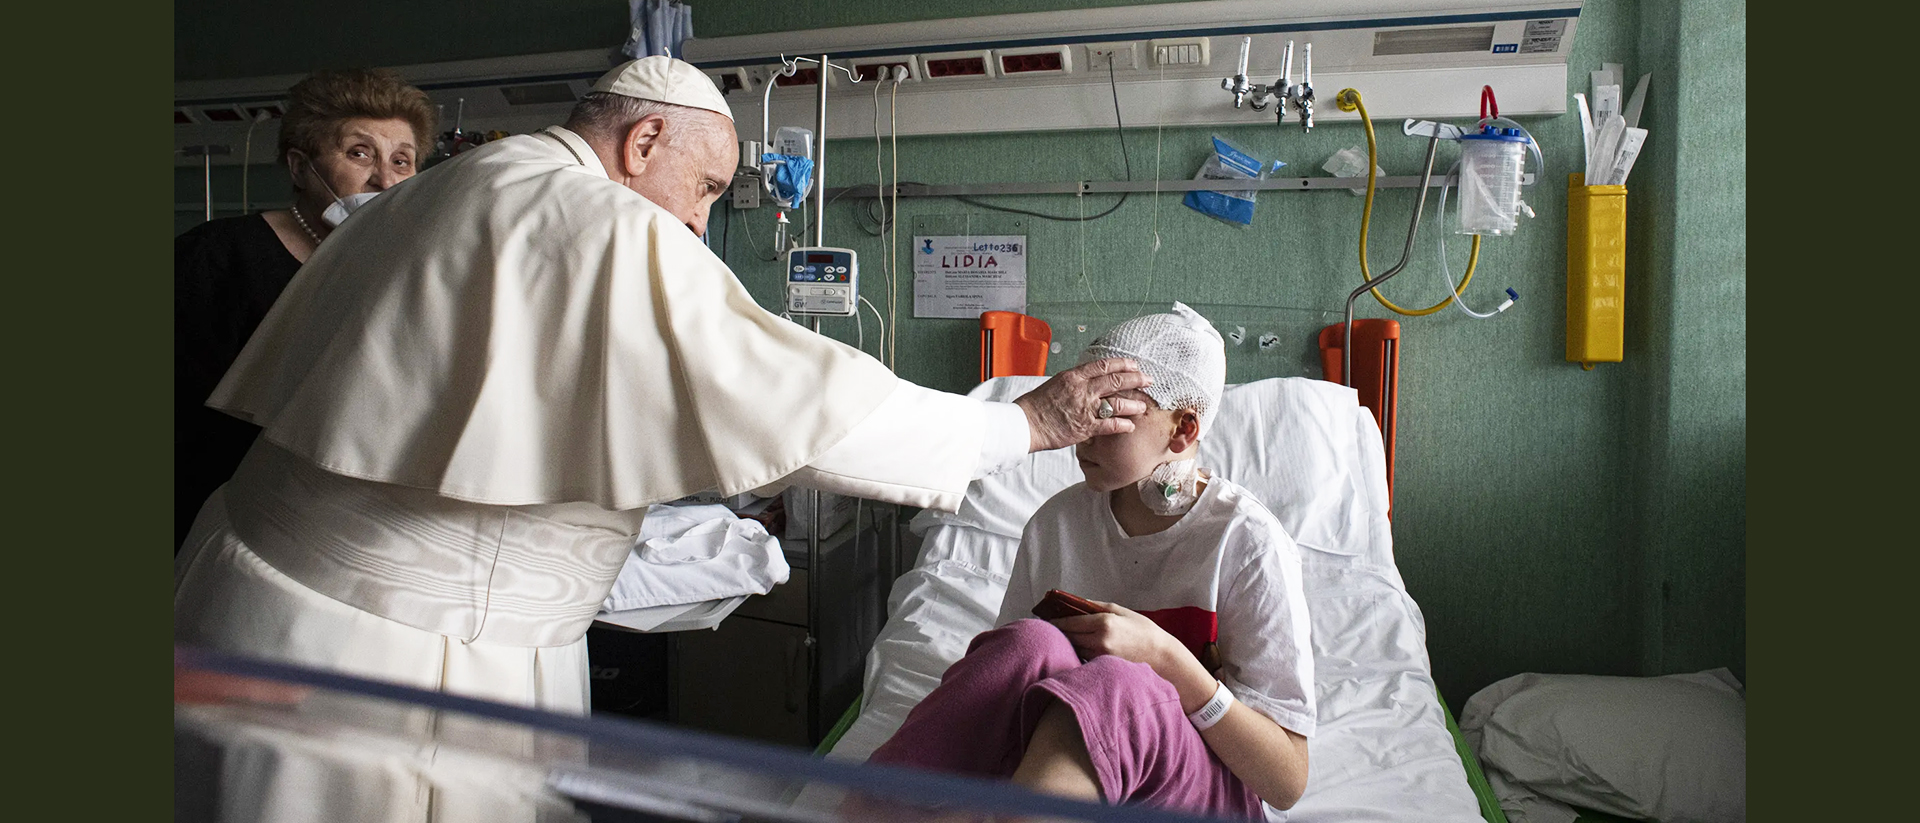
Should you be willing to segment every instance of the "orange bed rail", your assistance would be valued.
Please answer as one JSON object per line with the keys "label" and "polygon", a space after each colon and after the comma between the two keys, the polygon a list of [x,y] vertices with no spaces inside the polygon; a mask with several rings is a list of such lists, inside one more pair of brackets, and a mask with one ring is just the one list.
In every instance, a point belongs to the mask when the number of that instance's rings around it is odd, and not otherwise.
{"label": "orange bed rail", "polygon": [[[1397,321],[1386,319],[1357,319],[1353,322],[1352,337],[1354,355],[1351,360],[1351,375],[1360,403],[1370,410],[1379,426],[1384,444],[1387,482],[1391,493],[1394,475],[1395,436],[1397,419],[1397,387],[1400,327]],[[1323,328],[1318,339],[1325,380],[1340,383],[1342,369],[1343,323]]]}
{"label": "orange bed rail", "polygon": [[1019,375],[1045,376],[1051,335],[1050,326],[1038,318],[1015,312],[994,310],[981,313],[980,319],[980,378],[982,382],[993,377]]}

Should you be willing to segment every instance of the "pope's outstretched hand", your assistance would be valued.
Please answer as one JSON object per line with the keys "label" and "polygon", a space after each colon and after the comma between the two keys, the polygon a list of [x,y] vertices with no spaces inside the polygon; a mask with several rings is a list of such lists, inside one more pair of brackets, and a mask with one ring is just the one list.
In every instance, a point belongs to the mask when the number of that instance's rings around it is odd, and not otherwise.
{"label": "pope's outstretched hand", "polygon": [[1151,384],[1134,361],[1122,358],[1110,358],[1090,362],[1059,373],[1035,389],[1013,401],[1025,411],[1030,425],[1032,451],[1036,452],[1074,445],[1094,436],[1127,432],[1134,428],[1130,418],[1147,412],[1146,396],[1137,390]]}

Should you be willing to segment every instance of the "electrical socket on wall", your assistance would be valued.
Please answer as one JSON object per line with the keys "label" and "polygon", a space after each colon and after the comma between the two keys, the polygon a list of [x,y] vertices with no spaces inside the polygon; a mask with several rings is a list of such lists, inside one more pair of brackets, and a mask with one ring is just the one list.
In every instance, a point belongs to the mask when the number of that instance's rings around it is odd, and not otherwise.
{"label": "electrical socket on wall", "polygon": [[754,209],[760,207],[761,183],[758,177],[743,174],[735,177],[730,192],[732,205],[736,209]]}
{"label": "electrical socket on wall", "polygon": [[1090,44],[1086,46],[1087,58],[1087,65],[1090,71],[1104,71],[1110,67],[1116,71],[1130,70],[1139,68],[1137,43],[1128,42]]}
{"label": "electrical socket on wall", "polygon": [[1204,67],[1209,65],[1210,59],[1209,51],[1210,37],[1159,39],[1150,41],[1156,65],[1166,67]]}

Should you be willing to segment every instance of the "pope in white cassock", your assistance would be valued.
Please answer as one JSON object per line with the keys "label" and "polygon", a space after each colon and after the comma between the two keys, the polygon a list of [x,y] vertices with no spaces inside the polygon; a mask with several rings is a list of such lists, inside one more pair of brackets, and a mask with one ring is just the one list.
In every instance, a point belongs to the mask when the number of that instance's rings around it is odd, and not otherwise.
{"label": "pope in white cassock", "polygon": [[1015,404],[987,403],[913,386],[862,353],[765,312],[700,240],[710,205],[729,188],[738,152],[729,109],[712,82],[691,65],[662,56],[626,63],[599,80],[562,126],[494,141],[451,160],[364,205],[314,254],[289,285],[208,402],[265,430],[232,479],[204,505],[176,562],[175,643],[322,668],[423,688],[578,714],[589,708],[585,634],[628,553],[648,506],[715,488],[728,495],[783,482],[896,503],[955,510],[968,483],[1036,451],[1131,428],[1144,378],[1130,361],[1101,361],[1061,374]]}

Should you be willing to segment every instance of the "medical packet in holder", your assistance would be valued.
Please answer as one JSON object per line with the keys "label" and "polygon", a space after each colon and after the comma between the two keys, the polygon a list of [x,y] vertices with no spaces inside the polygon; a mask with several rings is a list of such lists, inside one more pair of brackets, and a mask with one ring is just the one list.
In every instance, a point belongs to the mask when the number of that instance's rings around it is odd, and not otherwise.
{"label": "medical packet in holder", "polygon": [[[1212,135],[1214,153],[1195,175],[1194,180],[1228,180],[1265,179],[1270,171],[1261,160],[1218,135]],[[1250,225],[1255,210],[1256,191],[1190,191],[1183,200],[1185,205],[1222,221],[1244,227]],[[1276,169],[1284,164],[1277,161],[1272,167]]]}

